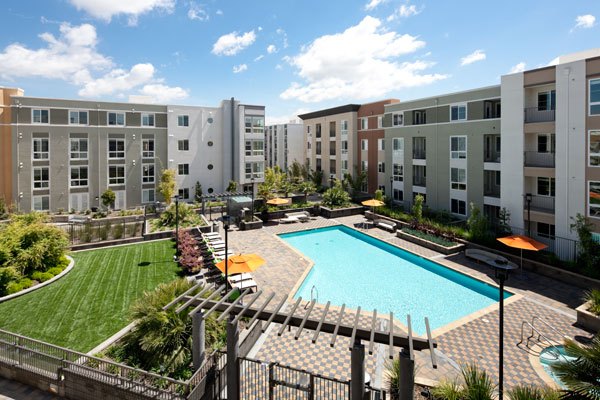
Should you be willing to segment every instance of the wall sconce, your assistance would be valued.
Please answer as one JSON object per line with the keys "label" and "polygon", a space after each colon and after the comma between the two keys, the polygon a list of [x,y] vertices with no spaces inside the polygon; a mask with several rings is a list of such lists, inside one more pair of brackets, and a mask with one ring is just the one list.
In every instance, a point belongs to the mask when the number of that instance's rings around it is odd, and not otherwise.
{"label": "wall sconce", "polygon": [[18,133],[18,138],[21,139],[23,138],[23,133],[21,132]]}
{"label": "wall sconce", "polygon": [[133,141],[134,140],[136,139],[136,135],[134,133],[132,136]]}
{"label": "wall sconce", "polygon": [[136,160],[132,160],[133,167],[134,166],[136,165]]}
{"label": "wall sconce", "polygon": [[23,162],[19,162],[19,169],[22,169],[24,167]]}
{"label": "wall sconce", "polygon": [[23,197],[23,192],[19,192],[19,199],[22,199]]}
{"label": "wall sconce", "polygon": [[173,163],[175,161],[173,159],[169,159],[169,163]]}

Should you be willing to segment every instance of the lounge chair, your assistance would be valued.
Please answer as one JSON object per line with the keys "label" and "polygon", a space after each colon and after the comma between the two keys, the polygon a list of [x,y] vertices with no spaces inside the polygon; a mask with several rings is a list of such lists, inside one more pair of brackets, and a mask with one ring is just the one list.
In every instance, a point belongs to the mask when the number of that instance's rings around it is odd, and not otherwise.
{"label": "lounge chair", "polygon": [[231,282],[239,282],[247,280],[252,280],[253,278],[252,274],[250,273],[243,273],[241,274],[237,274],[229,276],[230,283]]}
{"label": "lounge chair", "polygon": [[300,211],[302,212],[298,212],[288,213],[284,215],[287,218],[297,218],[298,220],[302,222],[306,222],[310,219],[310,215],[309,213],[305,211]]}
{"label": "lounge chair", "polygon": [[244,290],[249,288],[254,290],[255,292],[257,288],[257,283],[252,279],[245,280],[239,281],[232,281],[229,277],[229,282],[232,287],[237,288],[241,290]]}
{"label": "lounge chair", "polygon": [[287,216],[287,217],[279,219],[279,222],[282,223],[291,223],[300,222],[300,220],[298,217],[292,216]]}
{"label": "lounge chair", "polygon": [[396,228],[396,224],[393,222],[385,220],[379,219],[381,220],[375,220],[374,224],[378,227],[384,229],[394,232],[395,232]]}
{"label": "lounge chair", "polygon": [[465,256],[474,260],[485,263],[491,266],[506,265],[512,265],[517,268],[516,264],[512,263],[506,258],[500,255],[490,252],[484,250],[476,249],[472,249],[470,248],[465,250]]}

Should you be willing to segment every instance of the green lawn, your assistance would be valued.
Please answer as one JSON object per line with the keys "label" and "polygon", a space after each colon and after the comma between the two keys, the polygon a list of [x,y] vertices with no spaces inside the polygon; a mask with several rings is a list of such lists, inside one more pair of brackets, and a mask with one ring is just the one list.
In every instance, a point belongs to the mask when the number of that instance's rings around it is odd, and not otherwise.
{"label": "green lawn", "polygon": [[171,281],[178,277],[179,267],[173,262],[174,246],[170,240],[160,241],[78,252],[71,254],[75,261],[75,268],[64,277],[48,286],[10,301],[0,304],[0,328],[80,351],[87,352],[125,326],[129,321],[129,307],[143,292],[151,290],[161,283]]}

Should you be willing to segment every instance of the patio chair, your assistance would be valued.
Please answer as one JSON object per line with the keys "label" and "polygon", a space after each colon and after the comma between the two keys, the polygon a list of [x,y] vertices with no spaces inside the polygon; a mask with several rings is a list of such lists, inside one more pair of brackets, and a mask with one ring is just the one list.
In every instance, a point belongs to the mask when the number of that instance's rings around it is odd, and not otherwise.
{"label": "patio chair", "polygon": [[291,223],[300,222],[300,219],[297,217],[293,216],[289,216],[284,218],[279,219],[279,222],[282,223]]}

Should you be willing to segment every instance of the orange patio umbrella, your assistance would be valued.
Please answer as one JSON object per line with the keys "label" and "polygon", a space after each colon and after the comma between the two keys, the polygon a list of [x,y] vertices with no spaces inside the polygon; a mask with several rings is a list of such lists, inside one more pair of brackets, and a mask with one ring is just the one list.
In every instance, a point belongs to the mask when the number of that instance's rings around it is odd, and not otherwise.
{"label": "orange patio umbrella", "polygon": [[289,200],[288,199],[280,198],[277,197],[269,200],[266,202],[267,204],[279,206],[280,205],[288,204],[289,202]]}
{"label": "orange patio umbrella", "polygon": [[522,262],[523,264],[522,252],[523,250],[536,251],[542,250],[548,247],[547,245],[536,240],[532,238],[522,235],[512,235],[507,237],[497,238],[497,240],[506,245],[510,247],[520,249],[521,272],[522,270]]}
{"label": "orange patio umbrella", "polygon": [[375,215],[374,208],[377,207],[381,206],[385,204],[384,202],[376,199],[369,199],[371,200],[366,200],[360,203],[363,205],[368,207],[372,207],[372,211]]}
{"label": "orange patio umbrella", "polygon": [[234,255],[227,258],[227,269],[226,266],[225,260],[219,261],[216,265],[218,269],[224,273],[231,274],[237,274],[250,272],[254,271],[265,263],[264,259],[256,254],[241,254],[239,255]]}

